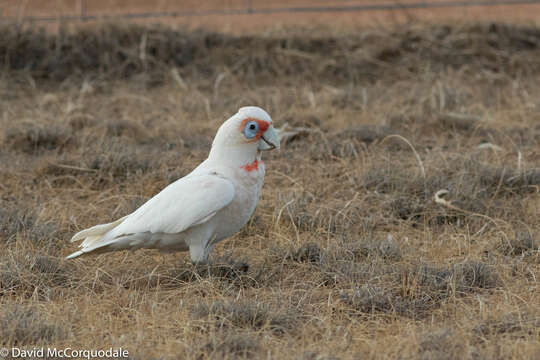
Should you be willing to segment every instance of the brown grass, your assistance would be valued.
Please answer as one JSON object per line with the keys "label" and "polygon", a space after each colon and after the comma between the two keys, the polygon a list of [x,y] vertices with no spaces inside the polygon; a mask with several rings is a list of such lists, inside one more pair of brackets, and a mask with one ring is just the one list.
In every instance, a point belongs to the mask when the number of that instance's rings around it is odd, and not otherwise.
{"label": "brown grass", "polygon": [[[391,29],[363,28],[347,31],[295,28],[248,36],[153,27],[106,25],[55,35],[14,26],[3,28],[0,44],[0,310],[0,346],[42,345],[83,349],[127,348],[132,359],[165,358],[393,359],[398,358],[445,359],[530,359],[540,356],[540,295],[539,155],[540,139],[540,28],[494,24],[408,25]],[[251,104],[266,108],[279,126],[286,122],[293,130],[280,153],[266,154],[267,174],[262,196],[253,219],[239,234],[215,248],[212,265],[192,267],[185,254],[162,255],[149,251],[91,256],[73,261],[62,260],[75,247],[67,241],[78,230],[126,215],[171,182],[183,176],[205,158],[218,125],[239,107]]]}

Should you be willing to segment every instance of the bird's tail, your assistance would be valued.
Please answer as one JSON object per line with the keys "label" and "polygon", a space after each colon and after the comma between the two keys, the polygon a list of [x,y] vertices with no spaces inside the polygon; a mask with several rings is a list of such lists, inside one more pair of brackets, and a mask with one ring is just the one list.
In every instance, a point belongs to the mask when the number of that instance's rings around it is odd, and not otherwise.
{"label": "bird's tail", "polygon": [[127,216],[113,222],[104,224],[97,225],[87,229],[81,231],[74,235],[70,242],[85,240],[78,246],[82,249],[73,253],[66,257],[66,259],[72,259],[97,249],[101,247],[99,243],[103,238],[105,234],[117,226],[124,221]]}

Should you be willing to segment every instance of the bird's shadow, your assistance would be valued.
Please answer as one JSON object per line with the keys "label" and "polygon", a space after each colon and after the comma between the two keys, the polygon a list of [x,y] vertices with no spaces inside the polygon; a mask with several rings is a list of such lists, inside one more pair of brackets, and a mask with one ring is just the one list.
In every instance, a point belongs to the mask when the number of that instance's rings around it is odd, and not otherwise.
{"label": "bird's shadow", "polygon": [[234,284],[243,287],[252,287],[255,280],[249,275],[249,264],[243,261],[238,261],[227,258],[222,259],[215,259],[210,262],[202,264],[193,264],[188,262],[182,263],[177,267],[165,269],[157,269],[146,275],[125,283],[124,287],[129,289],[140,288],[152,289],[154,288],[167,289],[171,289],[178,288],[205,280],[209,280]]}
{"label": "bird's shadow", "polygon": [[236,261],[229,259],[217,259],[217,260],[206,263],[190,265],[191,267],[183,269],[182,273],[183,277],[186,281],[197,281],[206,278],[213,278],[234,280],[247,274],[249,270],[249,264],[242,261]]}

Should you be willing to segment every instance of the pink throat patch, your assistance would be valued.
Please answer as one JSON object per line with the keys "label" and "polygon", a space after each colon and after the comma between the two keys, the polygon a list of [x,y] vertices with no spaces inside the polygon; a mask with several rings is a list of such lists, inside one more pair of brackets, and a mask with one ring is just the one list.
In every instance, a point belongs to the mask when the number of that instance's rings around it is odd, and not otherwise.
{"label": "pink throat patch", "polygon": [[263,165],[263,161],[259,161],[256,159],[255,161],[246,165],[245,165],[241,167],[247,171],[247,172],[251,172],[259,169],[259,164]]}

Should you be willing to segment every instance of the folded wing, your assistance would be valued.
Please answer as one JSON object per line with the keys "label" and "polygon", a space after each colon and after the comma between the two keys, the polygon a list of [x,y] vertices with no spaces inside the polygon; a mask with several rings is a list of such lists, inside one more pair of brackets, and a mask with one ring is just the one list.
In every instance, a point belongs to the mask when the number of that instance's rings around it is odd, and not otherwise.
{"label": "folded wing", "polygon": [[[204,223],[210,219],[221,209],[229,204],[234,199],[234,186],[230,181],[216,174],[203,174],[205,175],[189,176],[181,179],[169,185],[131,214],[110,224],[100,225],[84,230],[73,237],[72,241],[84,240],[79,251],[69,256],[71,258],[105,247],[110,247],[114,249],[129,248],[129,238],[131,235],[138,247],[148,247],[144,245],[145,234],[151,239],[153,234],[175,234],[180,233],[194,226]],[[124,243],[114,245],[118,241],[122,241]]]}

